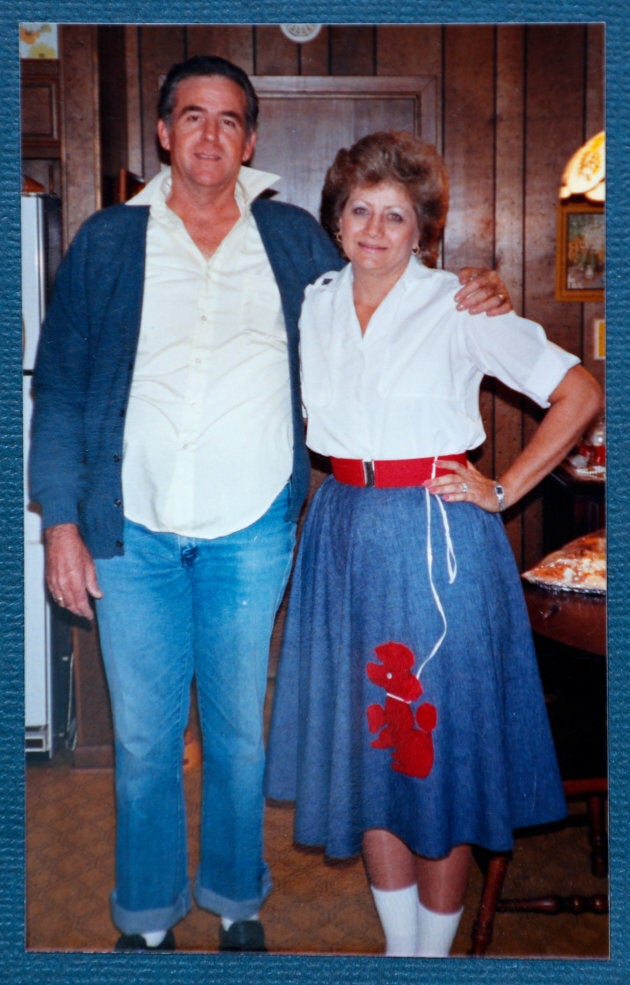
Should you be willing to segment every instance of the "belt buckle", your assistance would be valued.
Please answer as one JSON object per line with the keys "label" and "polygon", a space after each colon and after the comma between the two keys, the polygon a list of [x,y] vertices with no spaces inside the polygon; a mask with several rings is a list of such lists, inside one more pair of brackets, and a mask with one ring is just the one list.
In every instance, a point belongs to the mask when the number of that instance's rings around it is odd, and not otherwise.
{"label": "belt buckle", "polygon": [[374,465],[373,461],[364,461],[363,464],[365,483],[366,487],[374,487],[375,483],[375,476]]}

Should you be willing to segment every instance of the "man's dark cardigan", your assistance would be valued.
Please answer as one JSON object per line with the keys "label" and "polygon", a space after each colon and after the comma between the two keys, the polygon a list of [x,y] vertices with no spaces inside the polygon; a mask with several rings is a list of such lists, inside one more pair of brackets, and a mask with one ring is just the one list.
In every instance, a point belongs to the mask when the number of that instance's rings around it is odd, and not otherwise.
{"label": "man's dark cardigan", "polygon": [[[62,523],[77,523],[92,557],[106,558],[123,553],[122,533],[124,510],[121,473],[124,424],[140,328],[145,270],[145,248],[149,206],[116,205],[95,214],[81,227],[60,267],[43,331],[34,374],[35,409],[33,419],[30,469],[31,497],[42,506],[44,527]],[[294,444],[289,516],[296,520],[308,488],[309,463],[304,441],[300,388],[298,320],[305,287],[324,272],[342,266],[335,247],[313,218],[300,208],[267,199],[256,199],[251,208],[280,291],[288,341]]]}

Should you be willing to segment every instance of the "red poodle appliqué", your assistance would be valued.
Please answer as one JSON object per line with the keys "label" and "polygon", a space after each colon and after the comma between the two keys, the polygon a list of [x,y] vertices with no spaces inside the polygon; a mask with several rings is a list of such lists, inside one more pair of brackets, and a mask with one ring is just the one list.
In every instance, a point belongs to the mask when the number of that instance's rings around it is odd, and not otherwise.
{"label": "red poodle appliqu\u00e9", "polygon": [[389,642],[375,648],[375,652],[381,663],[368,663],[366,670],[370,681],[386,690],[385,705],[373,704],[367,708],[368,725],[371,733],[381,732],[372,743],[372,747],[381,749],[392,748],[392,769],[413,777],[424,778],[430,773],[434,762],[433,740],[431,733],[437,723],[437,710],[434,705],[426,702],[419,707],[414,716],[410,705],[423,694],[421,683],[411,672],[415,662],[414,653],[401,643]]}

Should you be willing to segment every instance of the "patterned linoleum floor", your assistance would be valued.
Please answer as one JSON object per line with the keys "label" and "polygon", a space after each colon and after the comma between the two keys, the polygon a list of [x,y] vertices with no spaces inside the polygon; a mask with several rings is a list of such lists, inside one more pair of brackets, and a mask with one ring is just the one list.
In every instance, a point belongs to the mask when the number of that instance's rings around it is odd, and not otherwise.
{"label": "patterned linoleum floor", "polygon": [[[66,754],[48,763],[30,765],[27,770],[27,950],[110,951],[117,934],[109,920],[108,897],[113,881],[114,810],[111,771],[77,771]],[[271,952],[356,955],[382,953],[382,938],[360,861],[327,865],[319,852],[301,850],[292,845],[292,810],[286,806],[269,806],[266,821],[266,851],[275,887],[262,912],[269,948]],[[505,886],[505,896],[539,895],[552,889],[563,894],[605,892],[606,882],[589,874],[587,830],[579,825],[519,839]],[[574,915],[499,914],[488,956],[602,958],[608,957],[608,918],[591,914]],[[196,952],[217,950],[218,919],[195,907],[175,930],[179,949]],[[452,954],[465,957],[470,946],[470,935],[481,886],[481,875],[475,867],[469,889],[466,908]],[[189,813],[190,873],[196,865],[196,836],[200,796],[200,772],[194,769],[186,774]]]}

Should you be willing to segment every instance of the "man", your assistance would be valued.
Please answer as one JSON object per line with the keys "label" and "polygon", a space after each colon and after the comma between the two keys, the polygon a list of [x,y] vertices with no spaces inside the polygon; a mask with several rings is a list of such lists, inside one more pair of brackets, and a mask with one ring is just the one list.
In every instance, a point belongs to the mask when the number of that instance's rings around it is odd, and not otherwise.
{"label": "man", "polygon": [[[246,74],[222,58],[202,57],[172,67],[160,92],[158,138],[171,160],[170,172],[157,176],[131,205],[117,206],[92,216],[77,235],[59,272],[34,375],[35,403],[32,448],[32,494],[43,508],[47,584],[57,604],[90,619],[94,600],[113,713],[116,757],[117,857],[111,917],[121,932],[116,950],[173,949],[173,927],[191,908],[181,756],[192,680],[195,676],[203,738],[203,792],[200,863],[195,885],[197,904],[221,915],[220,950],[266,950],[258,912],[271,887],[262,849],[263,707],[270,633],[290,570],[296,522],[309,480],[299,390],[297,319],[305,286],[323,272],[341,265],[338,253],[311,216],[293,207],[258,197],[276,178],[243,166],[254,154],[258,99]],[[486,274],[466,285],[459,302],[472,310],[509,311],[505,290],[496,275]]]}

